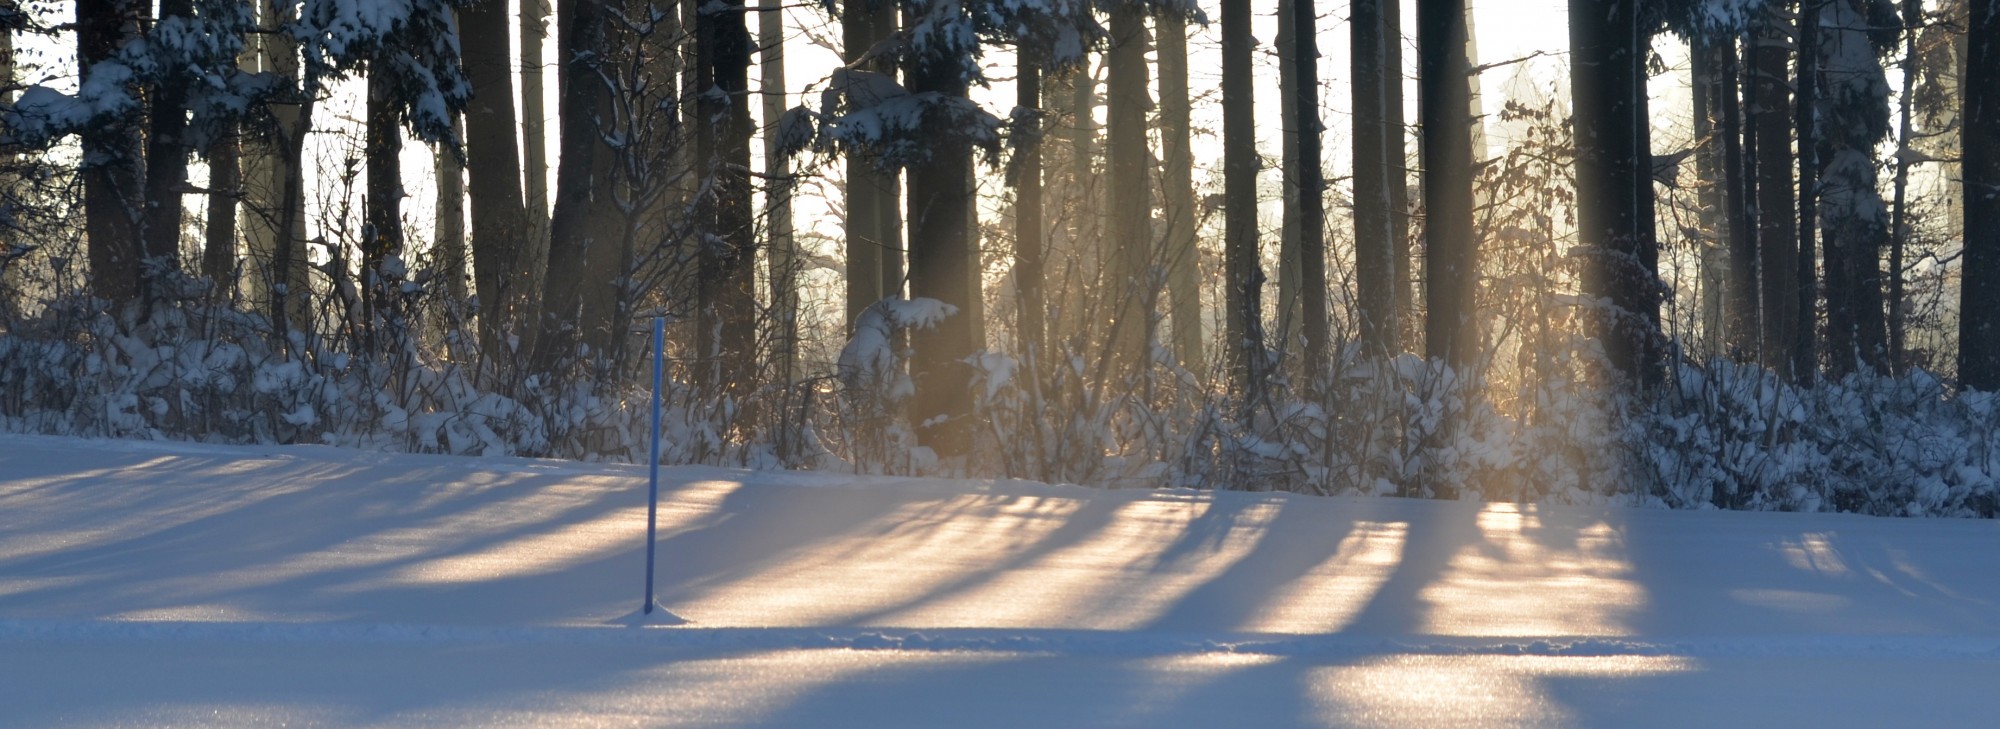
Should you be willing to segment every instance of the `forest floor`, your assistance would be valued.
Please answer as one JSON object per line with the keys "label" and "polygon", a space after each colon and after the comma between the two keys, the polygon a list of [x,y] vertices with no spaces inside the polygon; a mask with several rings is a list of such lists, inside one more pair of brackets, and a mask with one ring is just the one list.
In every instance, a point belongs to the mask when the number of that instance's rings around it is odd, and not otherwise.
{"label": "forest floor", "polygon": [[657,600],[687,623],[641,615],[647,474],[638,466],[368,453],[320,447],[235,447],[0,435],[0,726],[1327,727],[1552,726],[1993,726],[2000,696],[2000,522],[1467,503],[1180,491],[1107,491],[1019,482],[925,480],[698,468],[662,468]]}

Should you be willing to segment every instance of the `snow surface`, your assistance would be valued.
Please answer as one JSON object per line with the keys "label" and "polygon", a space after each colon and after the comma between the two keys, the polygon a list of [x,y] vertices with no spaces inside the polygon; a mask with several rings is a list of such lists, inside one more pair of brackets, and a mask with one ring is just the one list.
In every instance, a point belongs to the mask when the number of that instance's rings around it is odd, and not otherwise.
{"label": "snow surface", "polygon": [[0,436],[0,726],[705,726],[783,727],[1256,726],[1992,726],[2000,696],[2000,522],[1671,511],[1175,491],[1103,491],[1015,482],[959,482],[695,468],[663,469],[658,600],[691,623],[674,627],[639,616],[646,474],[637,466],[367,453],[323,447],[240,447]]}

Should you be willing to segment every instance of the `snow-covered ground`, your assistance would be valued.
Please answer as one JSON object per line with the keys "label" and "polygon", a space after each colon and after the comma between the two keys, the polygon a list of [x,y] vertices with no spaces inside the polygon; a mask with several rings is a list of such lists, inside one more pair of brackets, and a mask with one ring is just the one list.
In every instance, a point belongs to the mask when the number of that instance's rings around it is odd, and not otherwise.
{"label": "snow-covered ground", "polygon": [[0,436],[0,726],[629,726],[874,727],[1993,726],[2000,713],[2000,523],[1317,498],[1242,493],[1112,492],[1024,483],[956,482],[682,468],[662,470],[659,600],[688,624],[640,619],[646,474],[640,467],[362,453],[319,447],[233,447]]}

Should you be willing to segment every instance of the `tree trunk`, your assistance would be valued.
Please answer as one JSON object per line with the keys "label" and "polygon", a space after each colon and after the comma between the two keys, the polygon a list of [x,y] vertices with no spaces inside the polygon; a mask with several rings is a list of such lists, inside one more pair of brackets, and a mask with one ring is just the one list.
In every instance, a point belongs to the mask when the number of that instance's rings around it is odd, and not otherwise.
{"label": "tree trunk", "polygon": [[1122,372],[1143,366],[1151,327],[1151,303],[1157,294],[1147,271],[1152,260],[1150,160],[1147,150],[1146,111],[1152,106],[1148,90],[1144,10],[1133,3],[1122,3],[1111,11],[1108,58],[1106,143],[1108,175],[1106,189],[1111,264],[1108,293],[1115,304],[1112,324],[1113,354]]}
{"label": "tree trunk", "polygon": [[1255,131],[1250,0],[1221,0],[1223,120],[1226,218],[1225,247],[1226,286],[1225,345],[1233,391],[1243,398],[1245,416],[1263,396],[1264,344],[1260,298],[1264,277],[1258,252],[1257,180],[1260,164],[1255,147]]}
{"label": "tree trunk", "polygon": [[1319,115],[1316,15],[1315,2],[1294,0],[1294,123],[1299,139],[1298,168],[1292,172],[1298,177],[1300,215],[1299,262],[1303,324],[1305,382],[1310,390],[1331,374],[1330,328],[1327,296],[1328,282],[1325,264],[1325,184],[1322,166],[1322,128]]}
{"label": "tree trunk", "polygon": [[[1888,346],[1888,363],[1892,373],[1901,374],[1906,366],[1906,351],[1904,273],[1905,253],[1909,238],[1907,185],[1910,165],[1909,154],[1897,154],[1893,192],[1893,217],[1891,229],[1887,310]],[[1897,137],[1900,150],[1913,150],[1913,115],[1915,79],[1920,72],[1918,66],[1917,33],[1922,24],[1922,0],[1904,0],[1901,8],[1904,25],[1905,47]],[[1815,0],[1802,0],[1810,6]]]}
{"label": "tree trunk", "polygon": [[[434,156],[438,190],[432,264],[438,275],[444,278],[448,299],[454,303],[469,301],[469,292],[465,273],[466,256],[465,213],[465,166],[459,150],[449,145],[439,145]],[[453,115],[454,135],[460,137],[464,134],[463,116]]]}
{"label": "tree trunk", "polygon": [[1704,356],[1718,356],[1726,351],[1724,332],[1724,293],[1729,277],[1726,219],[1724,215],[1726,182],[1723,173],[1724,146],[1718,118],[1722,104],[1717,92],[1724,88],[1718,77],[1718,46],[1707,34],[1697,34],[1690,42],[1691,89],[1697,177],[1697,206],[1698,224],[1702,237],[1700,252],[1701,295],[1699,302]]}
{"label": "tree trunk", "polygon": [[1389,199],[1390,235],[1394,276],[1394,302],[1398,327],[1398,349],[1402,349],[1401,339],[1415,332],[1418,317],[1415,310],[1414,284],[1416,277],[1413,271],[1415,261],[1410,233],[1409,165],[1406,139],[1405,88],[1401,0],[1379,0],[1383,26],[1382,43],[1385,50],[1381,74],[1384,80],[1384,131],[1383,147],[1388,161],[1387,187]]}
{"label": "tree trunk", "polygon": [[1302,209],[1301,181],[1298,177],[1301,130],[1297,127],[1299,91],[1296,87],[1298,30],[1296,25],[1298,0],[1277,0],[1276,29],[1273,51],[1277,57],[1280,116],[1281,155],[1280,159],[1281,213],[1276,302],[1277,341],[1275,345],[1282,352],[1291,352],[1299,345],[1303,334],[1303,307],[1301,273]]}
{"label": "tree trunk", "polygon": [[[308,261],[302,249],[305,242],[304,185],[302,176],[303,136],[311,128],[313,101],[307,98],[301,103],[280,103],[272,105],[273,132],[252,142],[246,159],[244,221],[247,262],[245,276],[250,300],[264,304],[275,329],[283,331],[308,324]],[[275,76],[282,87],[296,87],[299,81],[299,49],[282,33],[265,32],[253,37],[256,70]],[[293,5],[277,6],[267,0],[257,2],[260,29],[274,30],[293,20]]]}
{"label": "tree trunk", "polygon": [[[528,300],[538,293],[530,287],[536,278],[526,264],[527,237],[531,232],[521,191],[521,171],[511,71],[516,65],[509,48],[510,33],[505,2],[477,2],[459,9],[463,67],[472,91],[465,113],[468,177],[467,194],[471,208],[471,240],[475,281],[480,305],[481,341],[488,356],[505,358],[507,334],[522,323]],[[532,340],[538,327],[528,326],[517,332]]]}
{"label": "tree trunk", "polygon": [[[82,160],[77,167],[84,189],[84,212],[92,294],[115,303],[135,299],[141,293],[144,249],[141,237],[143,194],[140,121],[135,113],[85,130],[80,135]],[[137,19],[143,8],[131,0],[79,0],[76,7],[78,58],[84,74],[91,74],[96,64],[112,59],[113,54],[135,36]]]}
{"label": "tree trunk", "polygon": [[[969,140],[958,134],[942,134],[930,142],[931,153],[927,159],[908,168],[908,210],[911,221],[910,280],[912,297],[933,299],[956,308],[959,313],[930,328],[911,333],[911,372],[917,389],[910,403],[910,421],[917,426],[919,442],[946,459],[966,455],[970,446],[970,370],[965,360],[978,348],[967,313],[971,308],[967,286],[974,265],[972,236],[967,228],[974,193],[969,184],[972,152]],[[943,50],[928,50],[910,58],[904,72],[909,92],[963,98],[967,93],[967,83],[958,58]],[[930,5],[930,12],[962,12],[956,5]]]}
{"label": "tree trunk", "polygon": [[[544,323],[536,337],[537,367],[550,372],[574,357],[586,356],[580,344],[593,353],[605,352],[615,336],[603,314],[608,311],[606,298],[615,306],[624,270],[620,242],[606,239],[604,226],[591,219],[600,210],[596,192],[609,197],[611,181],[604,176],[609,152],[601,144],[606,92],[598,70],[606,52],[604,8],[599,0],[566,0],[558,10],[558,34],[565,52],[561,67],[559,152],[552,211],[549,268],[541,307]],[[477,196],[473,197],[475,224],[479,218]],[[475,246],[480,237],[475,225]]]}
{"label": "tree trunk", "polygon": [[[548,0],[520,0],[520,64],[522,155],[521,160],[524,176],[524,209],[527,223],[518,256],[527,275],[522,284],[529,293],[539,291],[546,271],[549,240],[549,193],[545,94],[544,47],[551,7]],[[670,28],[678,24],[669,22],[664,25]]]}
{"label": "tree trunk", "polygon": [[1353,116],[1354,201],[1355,251],[1361,343],[1373,356],[1387,356],[1399,352],[1400,312],[1397,304],[1396,237],[1392,229],[1390,181],[1400,167],[1400,149],[1393,156],[1387,144],[1387,86],[1401,81],[1389,79],[1384,72],[1385,59],[1392,51],[1385,36],[1381,0],[1354,0],[1350,19]]}
{"label": "tree trunk", "polygon": [[[182,72],[169,72],[150,91],[149,129],[147,134],[143,224],[144,262],[142,266],[142,289],[149,289],[162,276],[180,269],[179,255],[183,211],[183,192],[187,184],[188,160],[192,150],[186,138],[188,126],[187,112],[188,90]],[[192,0],[162,0],[157,13],[161,19],[174,18],[191,19],[194,14]]]}
{"label": "tree trunk", "polygon": [[769,276],[773,314],[777,330],[772,337],[778,382],[789,385],[793,380],[797,356],[799,299],[796,282],[799,264],[792,219],[791,159],[783,152],[778,125],[787,109],[789,98],[785,79],[784,42],[785,24],[782,0],[761,0],[759,5],[760,85],[765,130],[763,152],[765,164]]}
{"label": "tree trunk", "polygon": [[1963,105],[1962,170],[1964,209],[1964,264],[1961,293],[1959,374],[1963,388],[1990,392],[2000,390],[2000,3],[1983,0],[1970,3]]}
{"label": "tree trunk", "polygon": [[1651,156],[1639,146],[1638,125],[1644,121],[1636,100],[1645,90],[1640,83],[1635,4],[1630,0],[1572,0],[1570,6],[1571,74],[1576,153],[1578,236],[1586,257],[1582,282],[1584,296],[1601,307],[1591,317],[1609,361],[1631,384],[1650,383],[1656,363],[1652,350],[1658,310],[1652,302],[1653,274],[1645,265],[1645,240],[1641,233],[1639,185],[1650,185],[1650,175],[1639,164]]}
{"label": "tree trunk", "polygon": [[1817,295],[1815,255],[1816,250],[1818,178],[1817,89],[1819,74],[1819,0],[1801,0],[1794,110],[1798,156],[1798,186],[1797,249],[1795,259],[1795,295],[1791,371],[1799,384],[1812,385],[1817,375]]}
{"label": "tree trunk", "polygon": [[1043,210],[1042,159],[1043,110],[1041,104],[1041,66],[1035,50],[1024,48],[1017,56],[1018,70],[1016,106],[1023,112],[1016,132],[1021,140],[1015,150],[1014,170],[1016,187],[1015,214],[1015,265],[1014,274],[1017,302],[1017,352],[1024,357],[1035,357],[1046,346],[1044,317],[1046,312],[1043,291],[1045,251]]}
{"label": "tree trunk", "polygon": [[1427,214],[1426,293],[1429,314],[1426,326],[1426,354],[1462,371],[1477,360],[1478,326],[1474,309],[1478,254],[1472,238],[1473,163],[1470,133],[1470,97],[1464,0],[1418,0],[1418,13],[1421,119],[1423,126],[1423,187]]}
{"label": "tree trunk", "polygon": [[201,266],[201,275],[212,282],[218,297],[225,299],[234,279],[238,230],[237,220],[238,202],[243,184],[241,164],[241,139],[236,125],[232,124],[231,128],[221,133],[209,146],[206,154],[209,170],[207,205]]}
{"label": "tree trunk", "polygon": [[1201,321],[1200,256],[1197,237],[1194,194],[1192,178],[1191,103],[1189,88],[1186,21],[1176,13],[1165,13],[1155,19],[1160,71],[1160,127],[1164,142],[1163,171],[1163,194],[1166,221],[1165,258],[1175,354],[1182,367],[1199,372],[1203,367],[1203,334]]}
{"label": "tree trunk", "polygon": [[[895,205],[893,185],[895,173],[878,169],[876,157],[868,154],[849,154],[846,159],[846,321],[850,327],[860,314],[877,301],[888,296],[891,286],[900,291],[899,282],[890,281],[885,274],[890,244],[884,232],[891,224],[900,226],[900,215],[893,222],[882,218],[890,205]],[[878,32],[885,22],[893,33],[895,18],[894,4],[857,1],[842,4],[842,27],[845,61],[850,64],[858,63],[879,41]],[[894,75],[894,64],[870,60],[859,68]]]}
{"label": "tree trunk", "polygon": [[403,245],[400,206],[403,195],[401,180],[401,131],[395,101],[394,81],[378,66],[367,78],[367,111],[365,129],[366,195],[362,250],[361,274],[370,330],[363,335],[370,349],[387,343],[375,338],[377,327],[389,322],[393,316],[391,283],[383,264],[388,257],[399,254]]}
{"label": "tree trunk", "polygon": [[1760,330],[1756,272],[1758,259],[1751,203],[1753,180],[1747,170],[1742,116],[1740,63],[1736,40],[1732,37],[1716,44],[1721,58],[1719,95],[1722,103],[1722,134],[1724,141],[1724,173],[1728,238],[1728,276],[1725,287],[1726,340],[1733,356],[1740,358],[1754,355]]}
{"label": "tree trunk", "polygon": [[696,129],[698,173],[705,180],[698,250],[697,352],[702,362],[696,382],[740,398],[754,388],[756,328],[754,208],[750,183],[750,144],[754,129],[749,110],[748,70],[754,45],[748,30],[743,0],[723,0],[704,5],[697,16]]}
{"label": "tree trunk", "polygon": [[1760,250],[1759,271],[1762,313],[1761,360],[1764,366],[1796,382],[1799,374],[1791,369],[1791,361],[1796,345],[1798,311],[1797,248],[1793,170],[1796,158],[1792,153],[1792,108],[1789,97],[1790,77],[1788,69],[1794,30],[1781,7],[1769,6],[1754,32],[1751,76],[1756,104],[1750,111],[1752,130],[1756,138],[1758,245]]}

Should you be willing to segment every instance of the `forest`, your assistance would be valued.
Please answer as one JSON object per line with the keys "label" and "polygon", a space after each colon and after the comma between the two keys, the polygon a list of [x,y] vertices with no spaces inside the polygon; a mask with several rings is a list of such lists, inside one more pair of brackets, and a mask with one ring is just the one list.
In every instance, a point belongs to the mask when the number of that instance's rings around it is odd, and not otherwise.
{"label": "forest", "polygon": [[[1467,0],[752,0],[0,0],[0,431],[243,444],[313,443],[412,453],[645,461],[656,321],[664,321],[665,462],[1096,485],[1992,518],[2000,504],[2000,0],[1579,0],[1531,22],[1568,31],[1549,59],[1481,58]],[[1523,94],[1494,97],[1480,81],[1510,73]]]}

